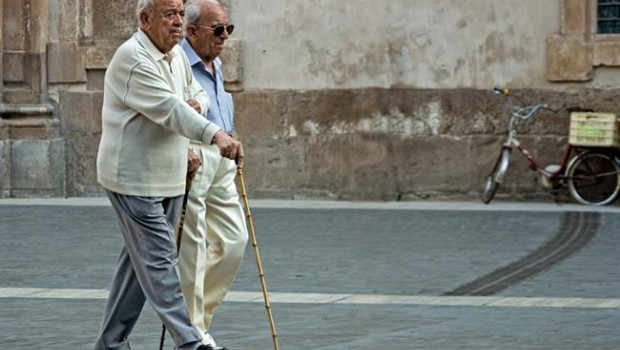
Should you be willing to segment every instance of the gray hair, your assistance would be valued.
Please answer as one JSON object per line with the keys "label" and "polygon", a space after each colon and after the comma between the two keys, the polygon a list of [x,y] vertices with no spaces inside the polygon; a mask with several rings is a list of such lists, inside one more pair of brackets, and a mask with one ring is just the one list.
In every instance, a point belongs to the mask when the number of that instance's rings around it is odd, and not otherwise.
{"label": "gray hair", "polygon": [[201,14],[203,5],[216,5],[225,11],[227,11],[226,6],[220,2],[216,0],[189,0],[185,5],[185,10],[184,27],[185,29],[188,25],[195,24],[199,21]]}
{"label": "gray hair", "polygon": [[154,7],[154,0],[138,0],[136,7],[136,14],[139,24],[140,22],[140,14]]}

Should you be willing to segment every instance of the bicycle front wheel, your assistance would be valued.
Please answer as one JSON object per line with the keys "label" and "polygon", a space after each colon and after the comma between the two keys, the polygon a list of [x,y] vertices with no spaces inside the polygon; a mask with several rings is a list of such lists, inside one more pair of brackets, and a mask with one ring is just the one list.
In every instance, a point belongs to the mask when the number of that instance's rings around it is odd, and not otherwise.
{"label": "bicycle front wheel", "polygon": [[505,174],[508,168],[509,163],[510,159],[510,149],[503,149],[492,171],[486,178],[484,187],[482,193],[482,200],[484,204],[490,203],[494,197],[499,187],[503,180]]}
{"label": "bicycle front wheel", "polygon": [[567,173],[567,182],[571,196],[580,203],[587,205],[597,205],[601,206],[610,204],[617,198],[620,191],[620,166],[608,154],[593,152],[586,152],[574,158],[568,168]]}

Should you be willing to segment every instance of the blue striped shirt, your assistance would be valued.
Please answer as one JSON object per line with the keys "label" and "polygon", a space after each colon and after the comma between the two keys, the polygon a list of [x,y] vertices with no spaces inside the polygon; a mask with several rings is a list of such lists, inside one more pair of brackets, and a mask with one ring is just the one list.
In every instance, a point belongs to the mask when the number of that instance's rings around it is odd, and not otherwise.
{"label": "blue striped shirt", "polygon": [[181,46],[187,55],[194,76],[207,93],[211,102],[211,107],[207,114],[207,119],[213,122],[219,126],[226,132],[230,134],[234,131],[234,107],[232,95],[224,90],[224,84],[223,75],[221,69],[222,62],[218,57],[213,61],[215,77],[207,70],[205,65],[186,39],[182,39]]}

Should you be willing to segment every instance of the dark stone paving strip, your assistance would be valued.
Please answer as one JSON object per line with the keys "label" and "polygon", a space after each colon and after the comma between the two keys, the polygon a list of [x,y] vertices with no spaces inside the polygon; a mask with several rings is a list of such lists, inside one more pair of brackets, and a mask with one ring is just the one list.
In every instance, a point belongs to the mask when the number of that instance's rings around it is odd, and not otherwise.
{"label": "dark stone paving strip", "polygon": [[444,294],[446,295],[461,296],[486,296],[495,294],[510,286],[537,275],[549,269],[572,255],[587,245],[597,234],[601,225],[601,214],[596,212],[568,212],[563,214],[559,231],[554,237],[535,251],[512,263]]}

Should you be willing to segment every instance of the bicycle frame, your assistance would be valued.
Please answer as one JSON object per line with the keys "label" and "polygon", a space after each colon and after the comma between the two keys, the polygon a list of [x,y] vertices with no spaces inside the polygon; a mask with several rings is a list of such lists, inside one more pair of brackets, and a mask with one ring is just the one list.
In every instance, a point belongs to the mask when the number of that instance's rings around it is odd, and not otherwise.
{"label": "bicycle frame", "polygon": [[513,148],[515,148],[526,158],[529,163],[530,169],[539,173],[549,178],[565,178],[565,174],[570,158],[573,153],[578,154],[579,152],[578,148],[570,144],[566,146],[561,157],[559,168],[555,171],[551,172],[546,169],[539,159],[532,155],[527,149],[523,147],[521,143],[514,135],[515,134],[511,132],[508,139],[501,148],[506,149],[512,153]]}
{"label": "bicycle frame", "polygon": [[579,153],[578,148],[568,143],[564,149],[558,169],[551,171],[547,170],[543,164],[525,148],[517,138],[517,128],[520,122],[531,118],[542,109],[547,109],[557,113],[557,111],[542,103],[530,106],[524,107],[515,106],[512,102],[512,97],[507,90],[495,89],[495,94],[501,94],[507,97],[507,111],[510,117],[508,124],[508,135],[507,139],[502,146],[502,151],[500,152],[497,164],[503,168],[497,181],[501,183],[510,161],[508,159],[503,165],[501,161],[503,151],[507,149],[510,154],[515,147],[528,161],[530,169],[554,181],[564,180],[567,176],[565,175],[572,153]]}

